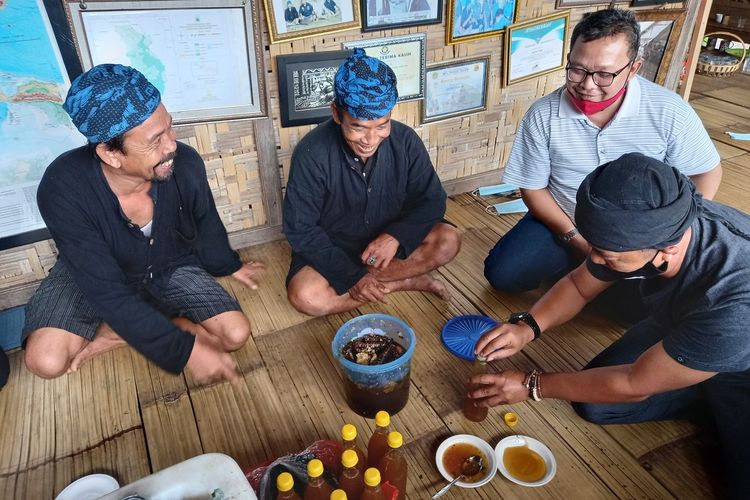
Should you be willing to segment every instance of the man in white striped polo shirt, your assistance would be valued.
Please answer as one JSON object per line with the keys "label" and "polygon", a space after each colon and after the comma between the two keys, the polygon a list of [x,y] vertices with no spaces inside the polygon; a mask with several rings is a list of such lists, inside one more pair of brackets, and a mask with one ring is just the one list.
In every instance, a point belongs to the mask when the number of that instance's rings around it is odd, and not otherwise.
{"label": "man in white striped polo shirt", "polygon": [[640,38],[639,26],[632,11],[609,9],[587,14],[574,29],[566,69],[566,85],[534,103],[522,119],[502,181],[518,185],[530,212],[496,244],[485,260],[485,276],[495,289],[508,292],[517,292],[535,289],[544,281],[556,280],[581,263],[592,247],[577,231],[574,216],[576,193],[585,176],[599,166],[630,152],[638,152],[665,162],[691,178],[705,198],[713,199],[721,179],[720,157],[694,110],[676,94],[636,75],[642,64],[638,57]]}

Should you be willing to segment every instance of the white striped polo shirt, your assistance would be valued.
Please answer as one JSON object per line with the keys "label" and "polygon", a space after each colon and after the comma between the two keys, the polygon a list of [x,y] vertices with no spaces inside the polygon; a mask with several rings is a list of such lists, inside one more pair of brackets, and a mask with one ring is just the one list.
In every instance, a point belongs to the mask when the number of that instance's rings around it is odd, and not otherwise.
{"label": "white striped polo shirt", "polygon": [[534,102],[522,120],[506,166],[503,181],[528,189],[541,189],[547,187],[558,204],[569,217],[574,221],[575,199],[577,190],[585,176],[600,165],[618,158],[625,153],[636,152],[658,159],[677,168],[684,174],[689,176],[711,171],[720,161],[720,156],[697,115],[690,105],[675,93],[636,75],[630,82],[622,105],[610,123],[602,129],[595,125],[573,105],[564,87]]}

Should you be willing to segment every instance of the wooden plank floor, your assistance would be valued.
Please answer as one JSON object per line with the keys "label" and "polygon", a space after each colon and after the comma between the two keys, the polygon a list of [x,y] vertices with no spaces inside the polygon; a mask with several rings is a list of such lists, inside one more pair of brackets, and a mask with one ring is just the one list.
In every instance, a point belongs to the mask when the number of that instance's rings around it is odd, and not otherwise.
{"label": "wooden plank floor", "polygon": [[[449,303],[418,292],[392,295],[388,304],[367,306],[351,313],[316,319],[294,312],[286,301],[284,282],[290,255],[287,243],[279,241],[242,250],[243,257],[267,263],[259,291],[251,291],[223,278],[222,284],[238,298],[254,327],[253,339],[235,355],[245,379],[240,388],[222,384],[199,388],[189,376],[165,374],[127,347],[107,354],[84,366],[78,373],[52,381],[37,380],[24,369],[20,352],[11,353],[12,377],[0,398],[0,499],[51,499],[76,477],[95,472],[109,473],[125,484],[193,456],[209,452],[226,452],[244,468],[305,447],[315,439],[336,438],[343,423],[352,422],[359,428],[359,442],[363,447],[375,423],[354,414],[346,405],[341,377],[330,351],[330,342],[339,325],[358,314],[383,312],[403,318],[417,331],[418,343],[412,364],[412,387],[408,406],[393,418],[393,427],[404,433],[410,470],[408,498],[424,499],[444,484],[434,465],[434,453],[441,440],[454,433],[473,433],[494,444],[511,433],[501,420],[508,407],[493,408],[481,425],[465,421],[459,408],[469,365],[446,352],[439,339],[440,329],[447,320],[459,314],[482,314],[505,319],[511,311],[527,309],[541,292],[513,295],[499,294],[489,289],[482,275],[482,262],[490,246],[516,222],[517,216],[492,217],[484,212],[482,202],[465,193],[449,200],[448,217],[464,231],[464,242],[460,256],[438,273],[454,293]],[[553,450],[558,462],[558,476],[544,488],[524,489],[498,476],[486,486],[475,490],[454,490],[445,498],[563,498],[567,499],[648,498],[710,499],[722,497],[712,455],[691,425],[680,421],[603,427],[582,422],[566,402],[546,401],[513,405],[521,420],[514,432],[536,436]],[[722,154],[725,175],[718,199],[749,212],[750,143],[731,140],[724,131],[750,132],[750,77],[738,75],[721,81],[697,76],[692,100]],[[507,368],[557,370],[578,369],[620,335],[623,328],[589,310],[574,321],[547,334],[513,359],[492,364],[495,371]]]}

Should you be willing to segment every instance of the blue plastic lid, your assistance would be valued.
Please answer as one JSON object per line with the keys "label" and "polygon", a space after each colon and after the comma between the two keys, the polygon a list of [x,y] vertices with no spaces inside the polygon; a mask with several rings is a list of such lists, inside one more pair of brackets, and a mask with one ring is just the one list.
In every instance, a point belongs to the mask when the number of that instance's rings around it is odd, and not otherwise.
{"label": "blue plastic lid", "polygon": [[475,360],[474,348],[481,335],[498,325],[497,321],[488,317],[479,315],[464,315],[455,317],[447,322],[442,329],[441,337],[444,345],[449,352],[463,359],[471,361]]}

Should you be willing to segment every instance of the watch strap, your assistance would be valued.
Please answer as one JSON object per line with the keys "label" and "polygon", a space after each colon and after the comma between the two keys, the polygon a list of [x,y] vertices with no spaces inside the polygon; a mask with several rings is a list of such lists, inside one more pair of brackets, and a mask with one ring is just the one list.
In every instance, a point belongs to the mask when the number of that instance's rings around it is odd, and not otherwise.
{"label": "watch strap", "polygon": [[579,234],[578,228],[574,227],[573,229],[559,236],[559,238],[563,243],[568,244],[573,238]]}
{"label": "watch strap", "polygon": [[517,312],[519,313],[514,313],[508,318],[508,323],[515,324],[519,322],[522,322],[531,328],[533,332],[534,336],[533,341],[539,338],[541,334],[541,330],[535,319],[533,317],[529,312]]}

